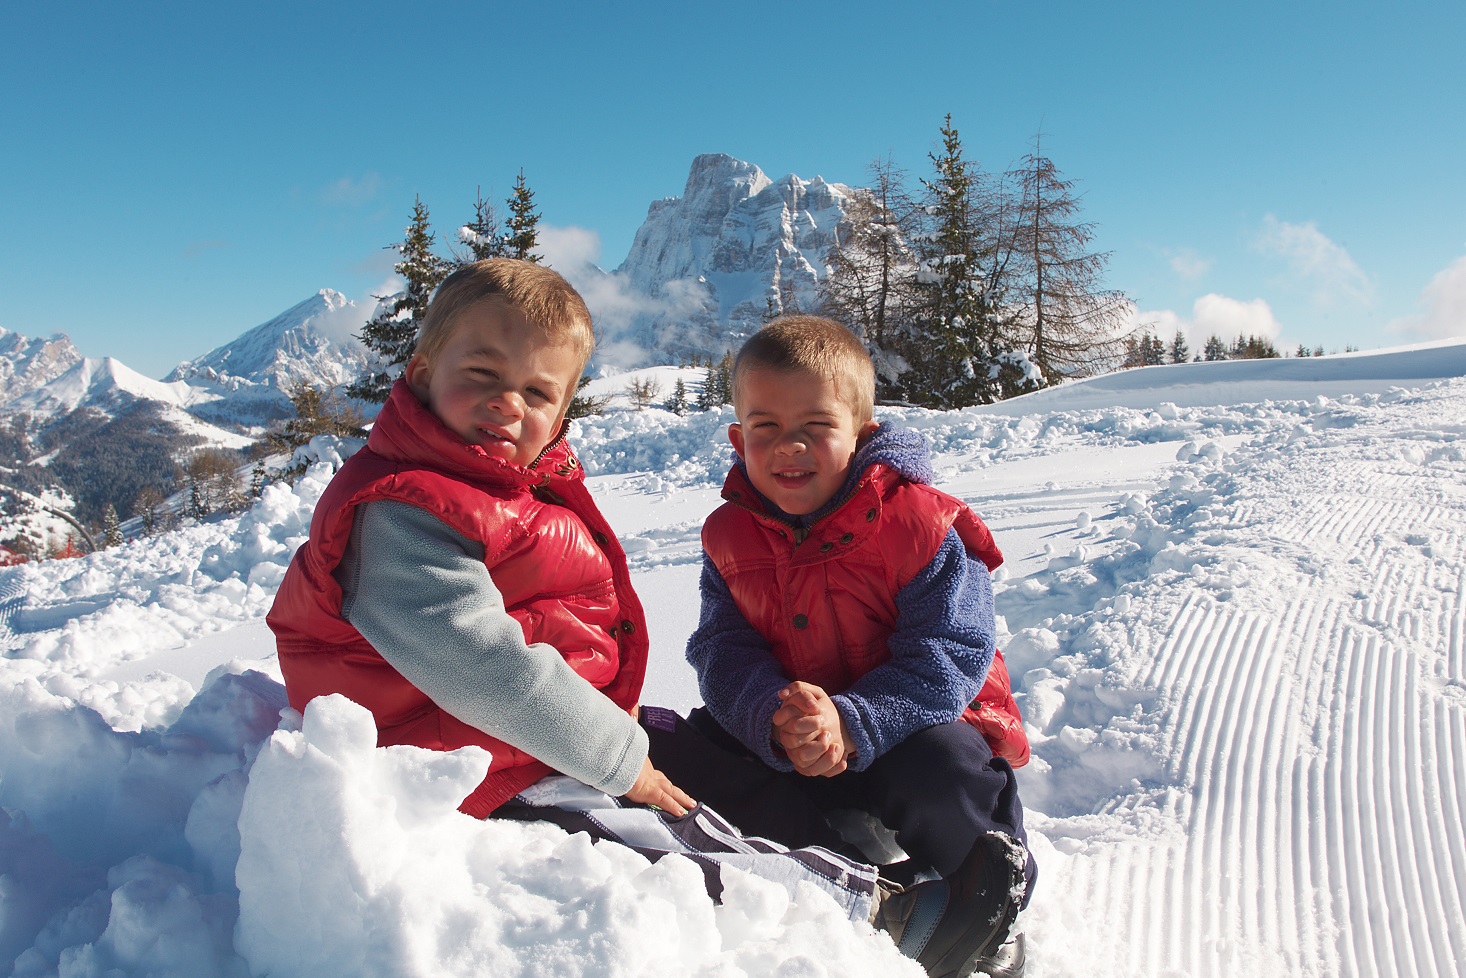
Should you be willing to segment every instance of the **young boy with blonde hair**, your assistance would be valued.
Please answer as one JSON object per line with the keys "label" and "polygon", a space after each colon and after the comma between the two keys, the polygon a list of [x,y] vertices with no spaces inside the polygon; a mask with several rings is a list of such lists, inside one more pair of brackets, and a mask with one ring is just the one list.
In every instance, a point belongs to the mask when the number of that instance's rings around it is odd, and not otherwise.
{"label": "young boy with blonde hair", "polygon": [[917,913],[934,927],[933,949],[957,941],[947,904],[933,887],[897,891],[879,883],[873,867],[815,847],[794,852],[762,839],[744,838],[712,811],[701,806],[653,765],[638,714],[648,649],[645,614],[633,590],[624,552],[587,491],[581,466],[566,439],[566,412],[593,345],[591,317],[581,297],[559,274],[530,262],[490,258],[449,275],[431,301],[416,349],[359,451],[335,475],[316,506],[308,541],[295,553],[269,615],[290,702],[299,711],[315,696],[342,693],[373,712],[382,745],[407,744],[444,751],[478,745],[492,754],[486,778],[459,806],[470,815],[544,820],[634,847],[653,859],[675,851],[697,862],[716,898],[724,867],[735,866],[795,889],[807,882],[829,894],[851,916],[895,932]]}
{"label": "young boy with blonde hair", "polygon": [[[915,869],[933,871],[956,891],[980,893],[980,913],[991,921],[985,937],[956,973],[1021,974],[1022,941],[1008,939],[1012,920],[1028,898],[1033,878],[1012,765],[1027,762],[1028,747],[996,640],[990,572],[1003,560],[989,531],[965,503],[933,488],[927,446],[920,433],[874,421],[874,372],[869,356],[853,333],[831,320],[797,315],[772,321],[746,342],[735,360],[731,384],[737,420],[727,432],[738,457],[724,484],[724,503],[703,525],[702,618],[687,648],[706,706],[693,712],[691,723],[709,738],[759,765],[782,787],[794,786],[817,812],[862,809],[890,828]],[[671,752],[662,765],[672,776],[749,829],[796,846],[809,834],[807,809],[770,819],[722,793],[723,770],[707,763],[683,766]],[[743,771],[741,793],[750,798],[764,791]]]}

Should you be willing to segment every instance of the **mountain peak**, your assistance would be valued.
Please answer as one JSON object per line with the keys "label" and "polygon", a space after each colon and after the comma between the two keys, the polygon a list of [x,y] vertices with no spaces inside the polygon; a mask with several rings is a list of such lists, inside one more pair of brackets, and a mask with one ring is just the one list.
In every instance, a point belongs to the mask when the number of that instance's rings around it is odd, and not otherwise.
{"label": "mountain peak", "polygon": [[792,173],[773,181],[757,166],[722,153],[706,153],[693,158],[683,195],[653,202],[626,259],[615,272],[641,300],[638,310],[617,323],[606,322],[606,349],[614,349],[643,364],[652,360],[721,353],[759,325],[770,307],[791,285],[801,308],[816,307],[818,283],[828,272],[824,260],[851,193],[850,188],[818,178],[809,182]]}

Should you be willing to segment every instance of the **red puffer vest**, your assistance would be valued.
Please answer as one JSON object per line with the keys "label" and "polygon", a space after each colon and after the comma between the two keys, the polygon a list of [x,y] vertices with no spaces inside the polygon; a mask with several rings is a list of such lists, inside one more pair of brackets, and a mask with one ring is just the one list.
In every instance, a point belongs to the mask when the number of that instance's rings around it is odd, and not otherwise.
{"label": "red puffer vest", "polygon": [[[807,538],[797,544],[791,526],[767,513],[741,466],[733,466],[723,488],[724,503],[704,523],[703,544],[747,621],[771,643],[773,653],[788,677],[814,683],[833,693],[840,692],[890,657],[887,642],[895,627],[897,592],[933,560],[949,529],[955,528],[969,553],[994,571],[1004,560],[989,530],[965,503],[930,486],[908,480],[895,470],[879,462],[866,469],[848,501],[810,527]],[[980,693],[962,717],[980,730],[995,753],[1018,767],[1029,761],[1029,746],[1001,651],[997,651]]]}
{"label": "red puffer vest", "polygon": [[367,707],[376,718],[380,745],[407,744],[447,751],[474,744],[493,753],[488,775],[459,808],[480,818],[552,770],[548,766],[447,714],[390,666],[340,613],[342,593],[332,573],[344,554],[357,506],[376,500],[394,499],[424,508],[461,534],[485,544],[485,559],[510,615],[522,626],[527,643],[545,642],[559,650],[574,670],[634,716],[645,673],[648,645],[643,611],[631,585],[624,552],[585,488],[583,471],[562,434],[528,470],[489,456],[452,433],[399,380],[376,421],[364,448],[351,457],[334,477],[315,508],[309,538],[293,558],[266,621],[274,632],[290,704],[299,711],[314,697],[338,692]]}

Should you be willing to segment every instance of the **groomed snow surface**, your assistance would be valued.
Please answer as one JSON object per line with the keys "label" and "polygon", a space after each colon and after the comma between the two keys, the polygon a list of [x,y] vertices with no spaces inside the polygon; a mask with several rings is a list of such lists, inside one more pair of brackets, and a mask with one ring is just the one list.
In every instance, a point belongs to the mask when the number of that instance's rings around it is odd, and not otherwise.
{"label": "groomed snow surface", "polygon": [[[1266,363],[1149,368],[980,411],[882,413],[926,432],[935,449],[940,485],[974,503],[1008,556],[997,585],[1004,644],[1035,751],[1019,778],[1041,879],[1024,926],[1032,978],[1231,976],[1461,976],[1466,966],[1466,344],[1445,344],[1413,358],[1387,354],[1288,361],[1289,377]],[[263,616],[331,469],[322,463],[292,488],[272,485],[250,512],[74,560],[27,564],[0,574],[0,821],[0,968],[18,976],[705,976],[920,976],[879,933],[847,923],[819,892],[789,897],[754,878],[738,879],[715,907],[691,865],[674,857],[654,866],[633,853],[544,826],[474,821],[453,810],[484,769],[485,754],[375,748],[371,719],[344,699],[319,700],[302,717],[287,710]],[[577,440],[605,512],[623,535],[651,622],[654,655],[645,701],[686,709],[698,700],[681,648],[697,617],[698,531],[727,463],[726,410],[681,418],[654,409],[613,413],[581,424]]]}

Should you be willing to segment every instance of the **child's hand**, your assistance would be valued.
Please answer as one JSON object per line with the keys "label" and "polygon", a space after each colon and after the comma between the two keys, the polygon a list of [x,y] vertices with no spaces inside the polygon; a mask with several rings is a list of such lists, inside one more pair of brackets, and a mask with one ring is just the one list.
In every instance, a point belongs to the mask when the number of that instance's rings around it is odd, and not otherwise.
{"label": "child's hand", "polygon": [[632,802],[654,806],[679,817],[687,814],[688,809],[696,806],[696,802],[667,778],[663,773],[653,767],[649,758],[646,758],[634,785],[623,797]]}
{"label": "child's hand", "polygon": [[807,776],[834,776],[847,770],[852,743],[848,729],[833,701],[821,687],[797,680],[779,692],[783,702],[772,718],[775,738],[783,749],[798,773]]}

